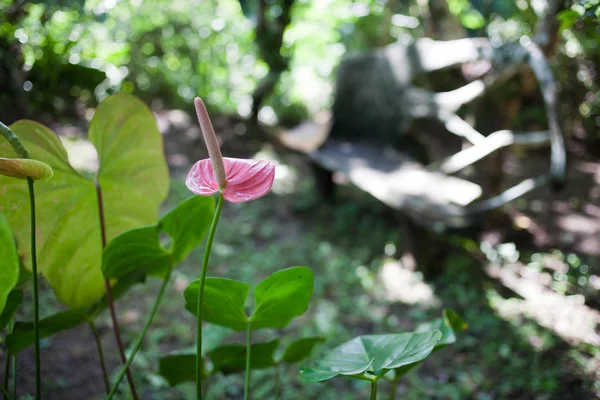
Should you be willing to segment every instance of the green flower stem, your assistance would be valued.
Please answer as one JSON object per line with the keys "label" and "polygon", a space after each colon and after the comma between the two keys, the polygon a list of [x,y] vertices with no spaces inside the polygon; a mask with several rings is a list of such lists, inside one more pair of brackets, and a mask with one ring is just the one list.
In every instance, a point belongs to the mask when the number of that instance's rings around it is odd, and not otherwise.
{"label": "green flower stem", "polygon": [[39,319],[39,301],[38,276],[36,246],[36,219],[35,206],[34,183],[32,178],[28,177],[27,180],[29,190],[30,200],[31,230],[31,257],[32,263],[33,285],[34,309],[34,326],[35,348],[35,374],[36,400],[41,400],[41,373],[40,350]]}
{"label": "green flower stem", "polygon": [[210,229],[208,234],[200,278],[200,285],[197,306],[197,332],[196,367],[196,395],[197,400],[202,400],[202,385],[201,381],[202,375],[201,366],[202,368],[202,320],[201,307],[203,299],[205,279],[206,277],[208,263],[213,242],[224,199],[221,193],[219,193],[218,199]]}
{"label": "green flower stem", "polygon": [[246,343],[246,354],[245,377],[244,400],[249,400],[250,383],[250,379],[251,369],[250,367],[251,363],[251,323],[249,322],[247,326]]}
{"label": "green flower stem", "polygon": [[134,359],[141,347],[146,334],[156,314],[171,277],[172,269],[174,268],[169,268],[154,304],[147,319],[140,335],[137,340],[129,357],[119,372],[116,380],[112,389],[108,395],[106,400],[111,400],[117,392],[119,384],[122,381]]}
{"label": "green flower stem", "polygon": [[2,134],[11,145],[16,153],[20,158],[29,159],[29,154],[28,152],[14,132],[0,121],[0,134]]}
{"label": "green flower stem", "polygon": [[[111,317],[113,331],[121,360],[124,365],[127,361],[127,358],[125,354],[125,350],[121,335],[117,316],[114,304],[110,280],[104,278],[104,283],[108,306]],[[104,249],[107,245],[105,221],[101,187],[98,181],[95,181],[100,224],[102,249]],[[126,373],[131,392],[134,400],[138,400],[139,399],[131,372],[128,368]]]}
{"label": "green flower stem", "polygon": [[105,388],[107,395],[110,391],[110,384],[109,377],[105,361],[101,340],[99,333],[95,324],[92,319],[88,319],[88,323],[92,331],[96,344],[99,357],[100,364],[102,371],[104,380]]}
{"label": "green flower stem", "polygon": [[[33,179],[29,177],[27,179],[30,198],[31,232],[31,251],[34,292],[34,335],[35,339],[36,391],[36,399],[41,399],[41,386],[39,332],[39,312],[38,289],[37,264],[36,250],[35,239],[36,241],[35,230],[35,199],[34,194]],[[0,133],[9,143],[20,158],[29,159],[29,154],[27,150],[23,145],[16,134],[4,124],[0,121]],[[16,400],[16,356],[13,356],[13,368],[13,379],[12,383],[13,389],[13,396]],[[10,358],[7,351],[7,364]],[[6,371],[8,375],[8,367]]]}
{"label": "green flower stem", "polygon": [[376,379],[372,381],[371,382],[371,391],[370,400],[376,400],[377,398],[377,379]]}

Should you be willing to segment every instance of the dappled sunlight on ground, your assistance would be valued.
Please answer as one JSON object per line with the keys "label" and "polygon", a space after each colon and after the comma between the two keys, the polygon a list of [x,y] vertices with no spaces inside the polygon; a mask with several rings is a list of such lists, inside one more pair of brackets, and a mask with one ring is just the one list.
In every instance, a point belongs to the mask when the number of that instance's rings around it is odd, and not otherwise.
{"label": "dappled sunlight on ground", "polygon": [[400,261],[387,260],[383,264],[378,274],[378,278],[384,290],[379,294],[385,299],[392,302],[398,301],[406,304],[417,305],[424,308],[435,308],[440,307],[440,301],[435,295],[432,286],[423,281],[423,277],[420,272],[416,272],[407,268]]}
{"label": "dappled sunlight on ground", "polygon": [[547,277],[535,270],[518,263],[510,265],[489,265],[485,267],[487,273],[492,277],[497,279],[506,287],[518,294],[523,299],[515,298],[499,300],[496,305],[501,316],[508,318],[518,314],[533,319],[543,326],[551,330],[568,342],[574,344],[586,343],[591,345],[600,346],[600,336],[597,332],[600,328],[600,312],[585,305],[585,298],[581,295],[575,295],[565,296],[550,289]]}

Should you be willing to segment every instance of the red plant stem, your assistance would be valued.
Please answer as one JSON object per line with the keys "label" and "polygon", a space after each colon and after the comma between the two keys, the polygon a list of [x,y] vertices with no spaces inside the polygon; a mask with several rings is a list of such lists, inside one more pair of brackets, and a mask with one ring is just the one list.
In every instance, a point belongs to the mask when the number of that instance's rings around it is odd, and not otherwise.
{"label": "red plant stem", "polygon": [[[125,365],[127,360],[121,335],[115,308],[110,281],[106,278],[104,281],[106,291],[107,301],[110,312],[114,334],[122,363]],[[102,246],[103,250],[107,245],[104,213],[101,186],[98,181],[95,182],[97,195],[101,232]],[[135,400],[140,400],[136,390],[131,372],[129,368],[127,368],[126,374],[132,395]]]}

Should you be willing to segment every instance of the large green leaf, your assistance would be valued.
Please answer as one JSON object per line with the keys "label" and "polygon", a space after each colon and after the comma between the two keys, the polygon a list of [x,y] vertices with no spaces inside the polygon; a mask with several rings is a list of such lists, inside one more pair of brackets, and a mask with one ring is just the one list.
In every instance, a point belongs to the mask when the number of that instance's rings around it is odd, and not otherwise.
{"label": "large green leaf", "polygon": [[[247,327],[248,319],[244,311],[244,304],[249,291],[249,285],[246,283],[224,278],[208,277],[205,281],[204,295],[202,307],[202,319],[206,321],[238,331],[245,331]],[[184,295],[186,301],[185,308],[196,316],[198,296],[200,284],[200,280],[194,280],[185,290]]]}
{"label": "large green leaf", "polygon": [[[245,370],[246,356],[246,345],[229,345],[219,347],[207,353],[213,364],[213,369],[212,373],[219,372],[226,374],[240,372]],[[271,367],[277,364],[274,359],[274,353],[279,344],[279,340],[277,339],[269,342],[252,344],[251,349],[250,365],[251,369],[262,369]]]}
{"label": "large green leaf", "polygon": [[[255,307],[253,313],[248,317],[243,309],[248,295],[249,285],[245,283],[223,278],[207,278],[205,284],[202,313],[202,320],[243,332],[250,322],[252,330],[267,328],[283,328],[295,317],[301,315],[307,310],[309,301],[313,290],[313,273],[308,267],[292,267],[274,273],[258,284],[254,292]],[[189,284],[184,294],[186,301],[186,308],[196,316],[199,286],[199,279]]]}
{"label": "large green leaf", "polygon": [[16,285],[19,278],[19,260],[16,247],[14,241],[14,237],[7,220],[4,215],[0,214],[0,261],[2,264],[0,268],[0,315],[3,311],[9,294]]}
{"label": "large green leaf", "polygon": [[291,363],[295,363],[309,357],[315,345],[320,342],[324,341],[324,338],[318,337],[308,337],[299,339],[291,343],[287,348],[281,358],[280,362]]}
{"label": "large green leaf", "polygon": [[316,362],[314,367],[302,367],[300,371],[300,379],[305,382],[316,382],[330,379],[339,375],[354,375],[368,373],[376,378],[383,376],[391,369],[419,362],[429,356],[436,344],[441,340],[442,333],[438,330],[432,332],[371,335],[359,336],[341,345]]}
{"label": "large green leaf", "polygon": [[[128,231],[116,237],[111,241],[103,252],[102,271],[106,278],[115,279],[136,270],[142,270],[147,273],[160,274],[175,266],[185,258],[203,239],[211,223],[214,206],[214,200],[210,197],[195,196],[178,204],[173,210],[163,217],[158,224]],[[160,241],[160,232],[167,233],[172,241],[167,249]]]}
{"label": "large green leaf", "polygon": [[[102,188],[107,241],[128,230],[155,223],[158,219],[158,208],[166,196],[169,182],[168,171],[163,152],[162,138],[152,113],[142,102],[130,95],[118,94],[105,99],[99,106],[90,124],[89,138],[98,151],[99,169],[94,179],[79,173],[69,163],[67,153],[58,137],[46,127],[31,121],[19,121],[11,126],[29,152],[32,159],[44,162],[52,167],[55,175],[50,179],[36,182],[38,261],[40,269],[61,301],[72,307],[88,306],[99,300],[104,293],[101,259],[102,249],[95,179]],[[22,181],[0,176],[0,186],[3,192],[0,198],[0,212],[5,213],[17,236],[20,253],[26,254],[30,244],[27,184]],[[14,151],[6,143],[0,142],[0,157],[15,157]],[[30,257],[24,262],[30,270]]]}

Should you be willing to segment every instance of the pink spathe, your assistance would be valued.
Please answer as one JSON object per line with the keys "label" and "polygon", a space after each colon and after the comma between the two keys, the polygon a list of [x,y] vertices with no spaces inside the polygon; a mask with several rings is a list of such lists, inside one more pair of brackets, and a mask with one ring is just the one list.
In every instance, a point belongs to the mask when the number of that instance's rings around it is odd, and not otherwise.
{"label": "pink spathe", "polygon": [[[226,184],[222,192],[224,199],[232,203],[237,203],[249,201],[259,198],[267,194],[273,185],[275,170],[274,164],[266,161],[230,158],[225,157],[223,160],[225,168]],[[214,194],[219,192],[219,184],[216,180],[213,171],[212,165],[209,159],[205,159],[199,161],[193,166],[186,179],[186,185],[193,193],[206,196]]]}
{"label": "pink spathe", "polygon": [[196,98],[194,102],[200,124],[209,155],[209,159],[200,160],[193,166],[186,179],[186,186],[195,194],[207,196],[220,192],[225,200],[234,203],[244,202],[256,199],[267,194],[273,185],[275,170],[274,164],[269,162],[247,159],[223,158],[209,117],[204,104],[200,98]]}

